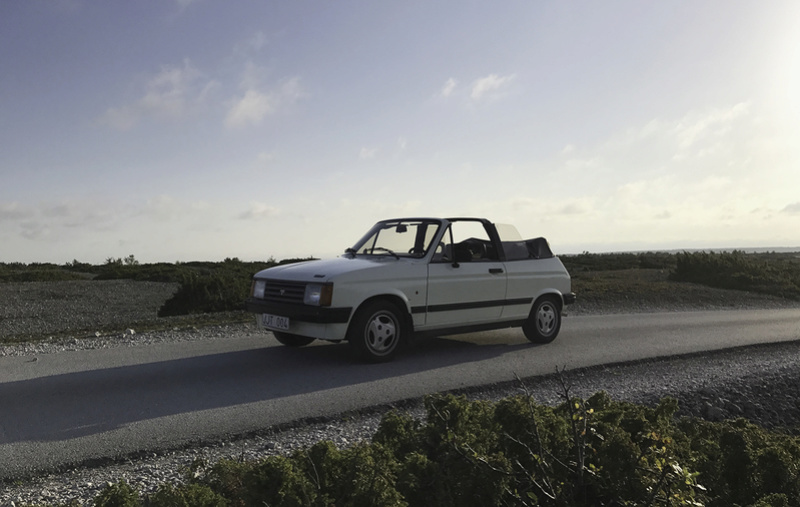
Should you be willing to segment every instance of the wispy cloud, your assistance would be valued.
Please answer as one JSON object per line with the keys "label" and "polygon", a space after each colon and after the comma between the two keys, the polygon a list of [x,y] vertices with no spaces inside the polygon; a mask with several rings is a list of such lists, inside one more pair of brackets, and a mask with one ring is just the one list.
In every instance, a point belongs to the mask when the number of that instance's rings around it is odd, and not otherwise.
{"label": "wispy cloud", "polygon": [[364,160],[373,159],[376,155],[378,151],[378,148],[372,148],[362,147],[359,153],[359,159]]}
{"label": "wispy cloud", "polygon": [[800,202],[795,202],[784,207],[780,212],[785,213],[793,215],[800,215]]}
{"label": "wispy cloud", "polygon": [[24,208],[17,202],[12,202],[10,203],[4,203],[0,204],[0,221],[7,220],[17,220],[30,217],[32,213],[30,209]]}
{"label": "wispy cloud", "polygon": [[260,220],[274,217],[280,215],[280,209],[262,202],[253,202],[247,210],[239,214],[237,218],[244,220]]}
{"label": "wispy cloud", "polygon": [[277,107],[277,99],[271,94],[261,92],[254,89],[249,89],[241,98],[235,99],[230,102],[231,105],[225,120],[225,125],[230,128],[242,127],[250,125],[256,125],[260,124],[264,117],[274,112]]}
{"label": "wispy cloud", "polygon": [[693,113],[689,114],[674,124],[674,133],[677,139],[680,150],[687,150],[699,143],[710,138],[722,137],[729,132],[734,121],[748,113],[750,107],[749,103],[742,102],[727,108],[722,108],[703,113]]}
{"label": "wispy cloud", "polygon": [[258,84],[258,80],[248,73],[243,80],[245,90],[243,95],[231,99],[228,103],[228,112],[225,119],[225,126],[229,128],[239,128],[260,125],[266,117],[275,113],[282,108],[289,106],[306,95],[300,85],[300,79],[296,77],[288,79],[272,90],[263,91]]}
{"label": "wispy cloud", "polygon": [[268,40],[263,31],[258,31],[250,37],[247,42],[247,46],[255,51],[259,51],[267,46]]}
{"label": "wispy cloud", "polygon": [[440,91],[440,95],[446,98],[450,96],[456,88],[457,84],[456,80],[451,77],[445,83],[442,87]]}
{"label": "wispy cloud", "polygon": [[480,100],[486,98],[492,98],[496,97],[498,93],[507,88],[511,82],[515,79],[515,74],[504,76],[500,76],[496,74],[490,74],[488,76],[478,79],[473,83],[470,96],[473,100]]}
{"label": "wispy cloud", "polygon": [[575,175],[580,175],[595,188],[595,184],[605,185],[646,178],[658,178],[664,175],[692,177],[683,184],[692,184],[711,174],[729,175],[735,173],[747,178],[752,172],[747,167],[751,158],[767,154],[747,148],[758,134],[754,129],[749,103],[744,102],[706,110],[690,111],[676,118],[654,118],[639,126],[617,132],[601,143],[593,146],[567,146],[560,152],[565,157],[564,166]]}
{"label": "wispy cloud", "polygon": [[187,59],[179,66],[164,65],[159,72],[147,80],[143,96],[131,104],[109,108],[100,119],[101,122],[123,130],[131,128],[144,118],[173,119],[181,118],[193,107],[203,102],[208,94],[217,84],[211,80],[204,79],[202,74]]}
{"label": "wispy cloud", "polygon": [[23,206],[14,203],[0,205],[0,221],[5,221],[10,225],[9,230],[16,228],[19,235],[28,240],[35,240],[50,237],[74,237],[83,235],[93,231],[104,231],[112,227],[130,213],[130,209],[124,206],[116,206],[111,203],[76,199],[70,199],[57,202],[35,204]]}

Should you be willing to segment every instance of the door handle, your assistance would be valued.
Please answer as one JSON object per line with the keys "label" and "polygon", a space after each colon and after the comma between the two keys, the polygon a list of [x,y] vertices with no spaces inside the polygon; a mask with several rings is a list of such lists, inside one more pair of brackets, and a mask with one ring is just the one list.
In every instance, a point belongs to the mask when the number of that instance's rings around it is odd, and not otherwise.
{"label": "door handle", "polygon": [[494,274],[499,274],[503,273],[503,269],[501,268],[490,268],[489,271],[489,273]]}

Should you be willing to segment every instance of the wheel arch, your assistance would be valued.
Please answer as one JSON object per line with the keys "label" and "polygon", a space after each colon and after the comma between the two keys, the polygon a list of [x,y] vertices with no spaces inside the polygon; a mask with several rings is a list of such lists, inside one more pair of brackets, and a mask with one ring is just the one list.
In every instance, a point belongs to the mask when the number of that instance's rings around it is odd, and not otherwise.
{"label": "wheel arch", "polygon": [[348,325],[348,334],[356,315],[365,307],[377,301],[386,301],[391,303],[397,307],[402,312],[402,316],[406,325],[407,325],[410,333],[413,333],[414,329],[408,300],[399,294],[387,293],[373,295],[365,299],[355,308],[351,315]]}
{"label": "wheel arch", "polygon": [[538,302],[544,298],[553,299],[556,303],[559,313],[563,312],[564,304],[564,298],[562,293],[556,290],[546,290],[539,293],[533,300],[528,313],[532,312]]}

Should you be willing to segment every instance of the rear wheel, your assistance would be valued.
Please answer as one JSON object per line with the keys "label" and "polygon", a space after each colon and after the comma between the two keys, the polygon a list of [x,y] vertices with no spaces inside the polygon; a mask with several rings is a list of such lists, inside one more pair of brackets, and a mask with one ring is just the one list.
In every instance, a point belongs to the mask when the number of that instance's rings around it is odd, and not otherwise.
{"label": "rear wheel", "polygon": [[282,344],[291,347],[301,347],[309,344],[313,342],[315,338],[296,335],[288,333],[277,331],[273,331],[275,338]]}
{"label": "rear wheel", "polygon": [[522,327],[524,333],[528,340],[534,343],[550,343],[555,339],[559,332],[561,324],[561,317],[560,306],[557,301],[553,296],[544,296],[536,301],[530,314],[527,320]]}
{"label": "rear wheel", "polygon": [[393,358],[406,334],[406,325],[402,313],[397,306],[388,301],[376,301],[366,305],[358,311],[354,317],[348,330],[347,337],[351,347],[359,358],[368,362],[376,363],[389,361]]}

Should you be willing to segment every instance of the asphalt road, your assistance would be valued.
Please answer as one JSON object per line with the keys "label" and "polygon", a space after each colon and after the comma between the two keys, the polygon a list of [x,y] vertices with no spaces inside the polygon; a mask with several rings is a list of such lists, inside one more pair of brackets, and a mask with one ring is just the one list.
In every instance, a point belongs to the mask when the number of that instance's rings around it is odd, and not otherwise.
{"label": "asphalt road", "polygon": [[427,339],[389,364],[367,365],[353,362],[347,344],[317,343],[299,350],[280,346],[267,334],[234,335],[223,340],[175,343],[40,355],[35,361],[30,357],[0,357],[0,478],[65,464],[241,434],[308,417],[324,416],[442,391],[553,373],[556,367],[576,368],[755,344],[800,339],[800,310],[774,310],[638,314],[566,317],[558,340],[548,345],[532,346],[518,329]]}

